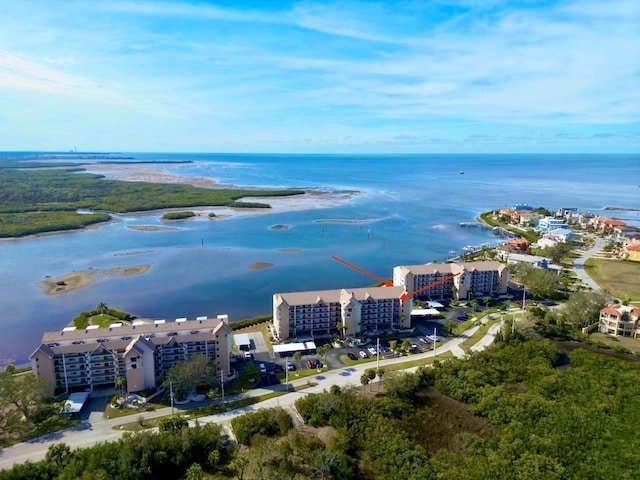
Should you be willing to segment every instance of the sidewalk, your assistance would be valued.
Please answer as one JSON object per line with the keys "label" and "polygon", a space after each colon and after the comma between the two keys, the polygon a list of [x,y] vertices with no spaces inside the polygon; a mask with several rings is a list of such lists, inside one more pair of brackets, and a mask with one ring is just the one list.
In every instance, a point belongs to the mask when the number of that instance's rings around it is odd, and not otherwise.
{"label": "sidewalk", "polygon": [[[171,415],[171,406],[150,412],[142,412],[138,415],[108,419],[94,416],[70,429],[57,432],[0,450],[0,470],[10,468],[16,463],[23,463],[28,460],[36,462],[43,459],[48,448],[52,445],[63,442],[71,448],[87,447],[99,442],[114,441],[122,436],[123,431],[112,428],[135,420],[139,417],[149,419]],[[335,369],[298,379],[291,380],[288,385],[281,384],[268,388],[260,388],[249,390],[244,393],[225,397],[225,402],[229,402],[293,388],[307,386],[307,388],[276,397],[245,407],[226,411],[220,414],[197,418],[198,424],[217,423],[224,427],[235,417],[261,408],[282,407],[292,406],[299,397],[315,393],[319,393],[335,384],[341,387],[349,385],[360,386],[360,377],[365,370],[376,367],[375,361],[363,364]],[[459,345],[475,333],[481,326],[474,326],[466,331],[460,337],[450,340],[435,352],[439,355],[450,351],[459,359],[467,353]],[[433,351],[379,361],[381,367],[423,359],[433,358]],[[475,344],[469,349],[476,351],[486,348],[493,342],[502,322],[498,322]],[[186,412],[213,402],[207,401],[173,407],[176,413]],[[504,315],[501,313],[494,313],[482,318],[482,323]],[[504,313],[518,313],[520,309],[514,309]],[[405,371],[414,371],[419,367],[410,367]],[[191,426],[196,421],[190,421]]]}

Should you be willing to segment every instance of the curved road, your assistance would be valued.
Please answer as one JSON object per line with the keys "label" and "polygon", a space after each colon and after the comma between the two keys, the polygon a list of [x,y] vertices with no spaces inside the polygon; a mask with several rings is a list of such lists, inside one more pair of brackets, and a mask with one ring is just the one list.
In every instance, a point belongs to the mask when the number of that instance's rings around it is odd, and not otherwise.
{"label": "curved road", "polygon": [[[170,415],[171,408],[165,408],[150,412],[142,412],[138,415],[134,415],[113,419],[105,419],[100,411],[92,412],[88,419],[69,429],[56,432],[0,450],[0,470],[11,468],[14,464],[42,460],[51,445],[64,442],[72,449],[91,446],[95,443],[113,441],[121,437],[122,433],[116,426],[134,421],[142,417],[146,419]],[[375,363],[370,362],[364,364],[332,370],[289,382],[292,386],[301,387],[311,382],[317,383],[314,386],[282,396],[277,397],[246,407],[225,412],[221,414],[197,418],[200,424],[213,422],[225,425],[234,417],[262,408],[291,406],[301,396],[313,393],[319,393],[333,385],[345,386],[350,385],[360,386],[360,377],[366,369],[374,367]],[[437,355],[450,351],[457,357],[462,357],[466,353],[459,345],[481,327],[477,326],[466,330],[461,336],[451,340],[437,350]],[[490,328],[486,335],[471,347],[472,351],[482,350],[492,344],[503,322],[498,322]],[[431,351],[425,353],[379,361],[381,367],[416,360],[422,358],[427,359],[435,354]],[[230,401],[249,396],[257,396],[277,390],[286,390],[286,385],[278,385],[271,389],[256,389],[225,399]],[[483,318],[483,322],[501,316],[501,314],[492,314]],[[515,309],[508,313],[517,313],[521,311]],[[185,406],[181,406],[178,411],[186,410]],[[418,367],[412,367],[408,371],[413,371]]]}
{"label": "curved road", "polygon": [[600,237],[595,237],[596,244],[590,249],[586,251],[579,257],[574,260],[573,266],[576,276],[586,285],[595,290],[599,290],[600,288],[596,282],[591,279],[584,269],[584,265],[586,260],[601,250],[605,244],[605,240]]}

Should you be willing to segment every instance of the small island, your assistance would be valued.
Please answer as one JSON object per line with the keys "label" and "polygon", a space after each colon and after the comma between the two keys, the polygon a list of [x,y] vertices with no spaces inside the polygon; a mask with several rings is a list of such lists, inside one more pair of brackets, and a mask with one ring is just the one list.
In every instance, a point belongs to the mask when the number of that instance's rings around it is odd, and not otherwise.
{"label": "small island", "polygon": [[290,227],[290,225],[281,224],[277,224],[270,227],[269,226],[270,230],[288,230]]}
{"label": "small island", "polygon": [[45,295],[59,295],[83,288],[93,284],[101,278],[112,276],[128,277],[143,274],[149,270],[150,266],[146,264],[144,265],[138,265],[122,267],[117,267],[104,270],[92,269],[88,269],[69,273],[56,278],[47,278],[37,285],[43,289]]}
{"label": "small island", "polygon": [[254,270],[258,270],[272,267],[274,264],[266,262],[256,262],[249,265],[249,269]]}
{"label": "small island", "polygon": [[166,221],[182,220],[191,218],[196,216],[195,212],[191,211],[178,211],[176,212],[168,212],[164,214],[161,218],[161,220]]}

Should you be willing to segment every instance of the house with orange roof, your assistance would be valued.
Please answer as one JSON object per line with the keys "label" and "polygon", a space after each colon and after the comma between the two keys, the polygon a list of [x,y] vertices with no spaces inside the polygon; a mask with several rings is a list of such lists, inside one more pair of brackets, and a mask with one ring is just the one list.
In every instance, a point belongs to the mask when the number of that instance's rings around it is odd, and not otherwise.
{"label": "house with orange roof", "polygon": [[640,338],[640,308],[617,304],[606,306],[600,311],[599,322],[599,328],[602,333],[618,336],[623,336],[627,337]]}
{"label": "house with orange roof", "polygon": [[601,216],[597,216],[589,220],[588,225],[601,232],[607,231],[607,230],[611,231],[617,227],[622,227],[626,226],[625,222],[620,220]]}
{"label": "house with orange roof", "polygon": [[622,254],[622,258],[632,261],[636,261],[640,262],[640,244],[634,243],[635,244],[630,244],[623,247]]}

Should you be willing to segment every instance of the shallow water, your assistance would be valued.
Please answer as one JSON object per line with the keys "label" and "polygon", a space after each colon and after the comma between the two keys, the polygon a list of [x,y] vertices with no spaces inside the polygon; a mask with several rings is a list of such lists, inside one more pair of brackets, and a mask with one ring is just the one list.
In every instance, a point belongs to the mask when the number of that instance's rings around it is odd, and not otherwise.
{"label": "shallow water", "polygon": [[[226,184],[263,187],[295,187],[360,191],[349,201],[338,198],[322,209],[312,203],[305,209],[238,215],[214,221],[204,219],[172,223],[173,231],[140,231],[127,228],[133,225],[165,225],[158,214],[117,216],[117,222],[84,231],[0,242],[0,322],[7,335],[0,336],[0,363],[24,363],[38,344],[43,331],[60,329],[81,311],[95,307],[100,302],[144,317],[169,319],[228,313],[232,321],[270,312],[273,292],[368,286],[372,280],[330,259],[333,254],[388,279],[394,266],[446,259],[450,251],[459,252],[463,246],[494,242],[498,239],[485,231],[457,227],[460,221],[472,221],[479,212],[519,203],[550,208],[574,207],[602,214],[602,207],[615,206],[640,209],[640,155],[590,156],[548,156],[466,155],[436,156],[220,155],[130,154],[140,160],[194,160],[194,164],[144,166],[177,175],[211,178]],[[88,268],[101,269],[150,263],[150,271],[137,277],[110,278],[80,290],[46,298],[37,284],[48,275],[53,277]],[[639,212],[608,212],[640,227]],[[269,262],[275,266],[258,270],[248,268],[253,262]],[[275,224],[290,225],[285,231],[270,229]],[[282,249],[301,249],[291,253]]]}

